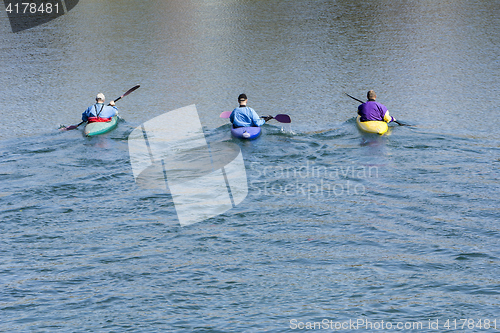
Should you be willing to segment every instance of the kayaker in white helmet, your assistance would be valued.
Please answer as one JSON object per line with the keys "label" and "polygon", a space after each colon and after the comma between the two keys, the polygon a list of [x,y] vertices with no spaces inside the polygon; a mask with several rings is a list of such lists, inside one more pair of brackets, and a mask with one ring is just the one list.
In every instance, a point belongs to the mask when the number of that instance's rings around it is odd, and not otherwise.
{"label": "kayaker in white helmet", "polygon": [[90,121],[88,122],[97,121],[105,121],[118,114],[118,111],[113,100],[108,104],[110,105],[105,105],[105,97],[103,93],[98,93],[96,97],[96,103],[88,107],[86,111],[82,115],[82,121]]}

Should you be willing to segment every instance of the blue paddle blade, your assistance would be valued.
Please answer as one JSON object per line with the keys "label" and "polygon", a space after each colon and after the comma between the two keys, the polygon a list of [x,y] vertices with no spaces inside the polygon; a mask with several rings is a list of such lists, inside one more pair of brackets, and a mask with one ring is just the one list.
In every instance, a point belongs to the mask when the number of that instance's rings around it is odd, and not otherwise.
{"label": "blue paddle blade", "polygon": [[274,119],[281,123],[291,123],[291,117],[285,114],[279,114],[275,116]]}
{"label": "blue paddle blade", "polygon": [[231,111],[225,111],[221,113],[220,118],[229,118],[231,114]]}

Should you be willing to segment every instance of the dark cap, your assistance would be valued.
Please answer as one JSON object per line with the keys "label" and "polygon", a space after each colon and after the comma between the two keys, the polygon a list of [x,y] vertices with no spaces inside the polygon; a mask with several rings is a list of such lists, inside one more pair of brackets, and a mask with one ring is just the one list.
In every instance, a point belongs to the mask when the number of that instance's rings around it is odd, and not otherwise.
{"label": "dark cap", "polygon": [[238,101],[242,101],[247,100],[247,98],[246,94],[240,94],[238,97]]}

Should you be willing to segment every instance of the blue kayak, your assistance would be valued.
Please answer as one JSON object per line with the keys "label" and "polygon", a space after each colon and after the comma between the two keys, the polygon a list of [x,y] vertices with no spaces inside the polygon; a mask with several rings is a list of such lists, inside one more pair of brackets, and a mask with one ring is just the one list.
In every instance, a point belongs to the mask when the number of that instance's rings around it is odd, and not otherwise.
{"label": "blue kayak", "polygon": [[255,139],[261,134],[261,127],[241,127],[235,128],[231,127],[231,133],[234,137],[242,139],[246,139],[250,140]]}

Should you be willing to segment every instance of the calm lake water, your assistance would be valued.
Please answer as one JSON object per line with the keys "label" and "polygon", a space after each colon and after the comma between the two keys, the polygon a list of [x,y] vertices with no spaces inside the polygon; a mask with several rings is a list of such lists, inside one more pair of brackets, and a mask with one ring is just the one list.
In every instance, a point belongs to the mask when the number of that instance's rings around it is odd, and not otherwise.
{"label": "calm lake water", "polygon": [[[500,71],[500,1],[290,1],[159,1],[107,1],[85,0],[63,17],[31,29],[13,34],[2,6],[0,21],[0,332],[255,332],[326,331],[450,331],[491,332],[500,330],[500,170],[500,131],[497,124]],[[134,128],[157,116],[195,103],[207,143],[231,142],[239,146],[244,158],[249,191],[244,201],[224,214],[181,228],[170,194],[142,188],[135,183],[129,156],[128,137]],[[99,91],[114,100],[137,83],[142,87],[117,103],[122,118],[116,130],[100,137],[84,138],[81,129],[60,133],[59,125],[79,124],[80,116]],[[293,124],[284,126],[273,120],[264,126],[261,138],[248,142],[230,138],[228,121],[218,115],[235,107],[237,95],[243,92],[249,96],[249,105],[260,114],[290,114]],[[389,136],[374,137],[359,133],[355,123],[356,102],[343,93],[362,99],[373,88],[394,117],[414,127],[393,126]]]}

